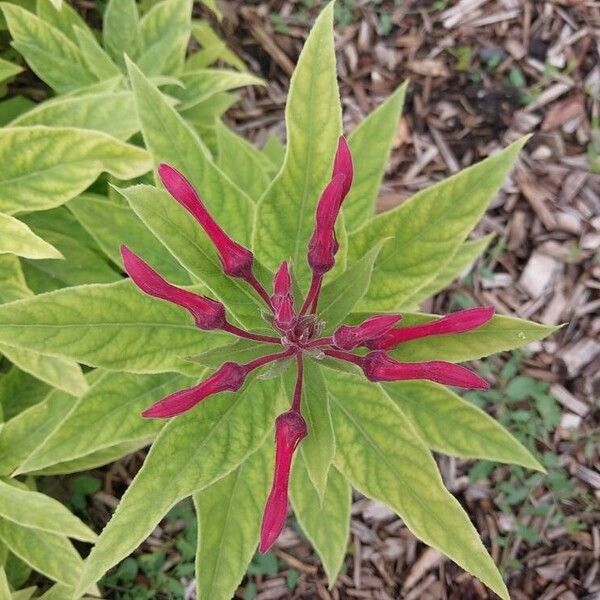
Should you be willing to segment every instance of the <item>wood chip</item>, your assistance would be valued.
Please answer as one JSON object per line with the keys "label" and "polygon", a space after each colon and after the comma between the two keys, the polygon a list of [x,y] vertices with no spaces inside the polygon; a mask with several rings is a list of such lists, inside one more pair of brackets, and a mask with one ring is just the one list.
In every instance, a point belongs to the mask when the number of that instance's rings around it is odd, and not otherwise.
{"label": "wood chip", "polygon": [[418,583],[425,573],[438,565],[445,560],[445,557],[438,551],[432,548],[427,548],[411,567],[402,586],[402,591],[407,591],[413,588]]}
{"label": "wood chip", "polygon": [[560,404],[572,412],[575,413],[581,417],[585,417],[590,411],[590,406],[584,402],[578,399],[560,384],[552,384],[550,388],[551,393]]}
{"label": "wood chip", "polygon": [[557,355],[559,365],[569,379],[577,376],[585,366],[593,360],[596,356],[600,354],[600,343],[590,338],[584,338],[573,344],[568,346],[560,351]]}
{"label": "wood chip", "polygon": [[545,291],[552,282],[556,273],[559,263],[553,258],[545,254],[535,251],[531,256],[524,269],[519,280],[519,284],[528,294],[532,298],[540,298]]}

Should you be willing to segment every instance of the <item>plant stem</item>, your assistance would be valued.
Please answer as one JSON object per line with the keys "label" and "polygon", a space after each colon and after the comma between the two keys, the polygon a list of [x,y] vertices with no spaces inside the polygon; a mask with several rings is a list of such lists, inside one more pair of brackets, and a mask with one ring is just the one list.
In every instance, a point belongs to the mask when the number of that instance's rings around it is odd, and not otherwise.
{"label": "plant stem", "polygon": [[324,353],[326,355],[335,358],[358,365],[358,366],[362,367],[363,363],[363,357],[349,353],[344,351],[336,350],[330,349],[332,350],[325,350]]}
{"label": "plant stem", "polygon": [[296,349],[291,348],[283,352],[271,354],[260,357],[253,360],[243,365],[248,371],[248,372],[274,361],[283,359],[291,356],[296,353]]}
{"label": "plant stem", "polygon": [[303,377],[303,360],[301,351],[296,353],[297,367],[297,377],[294,392],[292,405],[291,409],[296,412],[300,412],[301,399],[302,395]]}
{"label": "plant stem", "polygon": [[254,274],[251,274],[246,280],[255,290],[259,295],[265,302],[270,309],[273,310],[273,307],[269,296],[265,289],[262,285],[257,279]]}
{"label": "plant stem", "polygon": [[281,340],[273,336],[270,336],[252,333],[244,330],[228,323],[225,323],[222,328],[222,330],[241,338],[262,342],[276,344],[281,345]]}
{"label": "plant stem", "polygon": [[310,287],[307,295],[303,305],[300,311],[299,316],[303,316],[312,305],[313,307],[313,303],[316,310],[316,302],[318,302],[318,296],[320,291],[322,276],[313,274]]}

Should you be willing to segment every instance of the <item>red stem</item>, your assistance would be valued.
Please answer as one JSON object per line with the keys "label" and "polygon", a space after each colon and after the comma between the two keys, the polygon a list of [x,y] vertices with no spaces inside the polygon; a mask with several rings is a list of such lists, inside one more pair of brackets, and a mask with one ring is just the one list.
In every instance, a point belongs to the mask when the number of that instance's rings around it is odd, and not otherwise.
{"label": "red stem", "polygon": [[274,361],[283,359],[293,355],[296,351],[292,348],[280,353],[270,354],[253,360],[243,365],[247,370],[249,372],[264,365]]}
{"label": "red stem", "polygon": [[302,353],[298,352],[296,355],[297,363],[297,377],[294,392],[292,405],[291,410],[300,413],[300,409],[302,393],[303,379],[303,364]]}
{"label": "red stem", "polygon": [[311,314],[313,314],[316,312],[320,294],[322,286],[322,278],[320,278],[318,287],[316,295],[312,303],[310,310]]}
{"label": "red stem", "polygon": [[331,357],[355,364],[361,367],[363,366],[363,357],[352,354],[344,351],[330,349],[332,350],[325,350],[324,354]]}
{"label": "red stem", "polygon": [[281,340],[275,337],[248,332],[229,323],[225,323],[222,327],[222,330],[237,336],[241,338],[252,340],[260,342],[271,343],[281,345]]}
{"label": "red stem", "polygon": [[303,345],[303,348],[307,349],[316,347],[332,345],[333,341],[332,337],[326,337],[322,338],[319,338],[311,341]]}
{"label": "red stem", "polygon": [[269,296],[265,289],[260,282],[259,282],[254,274],[250,274],[246,280],[255,290],[259,295],[265,302],[270,309],[273,310],[273,307]]}
{"label": "red stem", "polygon": [[310,287],[307,295],[303,305],[300,311],[299,316],[303,316],[311,306],[315,303],[315,310],[316,308],[316,303],[318,300],[318,296],[320,291],[322,276],[320,275],[313,274]]}

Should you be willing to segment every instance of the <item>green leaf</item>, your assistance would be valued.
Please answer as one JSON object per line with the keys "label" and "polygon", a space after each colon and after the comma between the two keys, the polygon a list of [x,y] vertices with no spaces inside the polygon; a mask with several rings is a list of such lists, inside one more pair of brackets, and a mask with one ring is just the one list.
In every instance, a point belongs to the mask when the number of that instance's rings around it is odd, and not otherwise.
{"label": "green leaf", "polygon": [[[0,126],[4,127],[13,119],[36,106],[31,100],[21,95],[16,95],[1,101],[0,102]],[[1,18],[1,12],[0,14],[0,20]]]}
{"label": "green leaf", "polygon": [[421,381],[403,381],[382,386],[386,393],[411,422],[423,440],[430,448],[448,455],[464,458],[478,458],[518,465],[541,471],[545,470],[523,445],[498,423],[483,411],[444,387],[431,382]]}
{"label": "green leaf", "polygon": [[346,552],[350,529],[351,488],[339,471],[332,467],[329,474],[322,503],[312,484],[304,461],[296,459],[294,463],[290,485],[291,500],[294,513],[304,533],[318,553],[328,578],[330,589],[334,584],[342,566]]}
{"label": "green leaf", "polygon": [[[302,396],[301,412],[306,421],[308,434],[299,445],[299,451],[305,464],[309,477],[321,503],[323,502],[326,489],[328,476],[335,452],[335,445],[331,420],[327,390],[321,367],[314,360],[306,359],[304,363],[304,381]],[[288,397],[292,396],[293,386],[295,382],[295,371],[290,371],[286,381],[288,385]]]}
{"label": "green leaf", "polygon": [[320,14],[306,42],[291,80],[286,110],[287,144],[286,155],[282,169],[259,204],[254,235],[254,249],[267,268],[275,269],[283,259],[290,258],[301,287],[306,287],[310,278],[306,257],[308,241],[314,225],[314,213],[319,196],[330,178],[338,138],[341,132],[341,111],[337,84],[333,32],[333,3],[329,3]]}
{"label": "green leaf", "polygon": [[219,152],[217,163],[223,172],[245,190],[252,199],[257,201],[268,186],[271,180],[268,172],[273,168],[269,161],[259,150],[220,121],[216,121],[216,132]]}
{"label": "green leaf", "polygon": [[215,15],[220,22],[223,18],[223,16],[221,12],[218,7],[216,0],[201,0],[203,4],[211,10]]}
{"label": "green leaf", "polygon": [[76,362],[59,357],[49,356],[32,351],[0,343],[0,352],[16,366],[40,380],[54,387],[76,396],[84,393],[87,389],[87,385],[80,367]]}
{"label": "green leaf", "polygon": [[37,571],[53,580],[72,585],[77,581],[82,568],[82,560],[69,541],[66,536],[45,532],[38,529],[26,528],[5,519],[0,519],[0,538],[10,549],[18,557]]}
{"label": "green leaf", "polygon": [[381,241],[361,258],[335,279],[323,287],[320,297],[318,310],[319,316],[325,323],[328,331],[333,331],[345,318],[368,290],[375,262],[386,241]]}
{"label": "green leaf", "polygon": [[20,66],[10,62],[0,58],[0,84],[20,73],[23,71],[23,68]]}
{"label": "green leaf", "polygon": [[419,539],[442,552],[479,579],[505,600],[509,598],[504,582],[467,515],[458,502],[444,487],[434,460],[406,417],[385,395],[380,387],[354,376],[331,370],[327,377],[336,441],[336,466],[358,491],[389,506],[400,516],[406,525]]}
{"label": "green leaf", "polygon": [[0,405],[2,409],[4,420],[8,421],[21,412],[43,400],[51,390],[49,386],[21,370],[16,367],[12,367],[9,371],[5,372],[0,380]]}
{"label": "green leaf", "polygon": [[186,110],[208,99],[217,93],[252,85],[265,85],[263,80],[250,73],[223,69],[204,69],[192,72],[187,72],[179,77],[184,87],[173,87],[168,90],[173,96],[179,99],[178,110]]}
{"label": "green leaf", "polygon": [[163,0],[152,7],[140,21],[140,27],[143,47],[145,51],[145,57],[155,53],[159,48],[162,55],[160,72],[166,74],[177,74],[182,70],[191,31],[191,24],[192,0]]}
{"label": "green leaf", "polygon": [[[127,204],[94,194],[83,194],[67,203],[67,207],[81,224],[95,240],[104,253],[121,269],[122,261],[119,248],[123,243],[140,255],[151,259],[158,272],[171,282],[178,284],[190,284],[190,278],[188,274],[162,245],[158,243],[155,237]],[[110,221],[105,217],[110,214]]]}
{"label": "green leaf", "polygon": [[94,75],[88,71],[81,53],[76,45],[61,31],[50,25],[30,12],[13,4],[2,2],[0,6],[6,19],[10,33],[13,39],[12,44],[25,59],[33,71],[52,88],[59,93],[65,93],[89,84],[95,81]]}
{"label": "green leaf", "polygon": [[[221,262],[212,243],[195,219],[166,192],[149,186],[135,186],[119,191],[126,197],[134,211],[158,239],[187,270],[207,287],[208,295],[221,301],[226,305],[228,312],[238,323],[246,327],[266,327],[260,313],[266,306],[264,302],[246,282],[238,278],[230,278],[223,273]],[[255,261],[255,272],[260,280],[269,279],[265,274],[261,275],[261,266]]]}
{"label": "green leaf", "polygon": [[216,119],[220,118],[225,112],[239,100],[239,95],[226,92],[222,92],[212,96],[206,100],[180,113],[186,120],[193,124],[205,143],[207,142],[206,137],[203,133],[205,128],[209,127],[213,127]]}
{"label": "green leaf", "polygon": [[[7,213],[28,212],[56,207],[81,193],[105,170],[119,179],[131,179],[147,172],[152,166],[145,150],[124,143],[103,133],[80,129],[61,127],[50,128],[42,126],[6,128],[0,130],[0,159],[5,166],[0,177],[0,210]],[[20,160],[13,160],[16,155]]]}
{"label": "green leaf", "polygon": [[86,26],[86,28],[75,26],[74,29],[75,36],[84,62],[89,70],[95,77],[101,81],[108,80],[121,76],[121,72],[119,68],[100,45],[95,36]]}
{"label": "green leaf", "polygon": [[[80,398],[74,408],[58,427],[23,463],[16,474],[39,471],[53,465],[75,460],[118,444],[128,443],[138,440],[142,441],[153,438],[161,429],[164,422],[141,418],[141,412],[160,399],[177,390],[193,385],[196,380],[172,373],[153,375],[145,375],[106,372],[98,379],[85,395]],[[93,435],[82,435],[82,432],[93,432]],[[94,426],[99,423],[103,423],[101,429]]]}
{"label": "green leaf", "polygon": [[46,23],[59,30],[68,38],[72,38],[74,26],[81,27],[89,30],[86,23],[76,10],[66,3],[59,6],[51,0],[36,0],[36,15]]}
{"label": "green leaf", "polygon": [[284,161],[285,153],[285,146],[281,141],[278,136],[274,134],[270,134],[267,139],[262,149],[262,153],[268,158],[273,165],[273,170],[279,170]]}
{"label": "green leaf", "polygon": [[84,541],[93,542],[97,538],[96,534],[83,523],[58,501],[44,494],[33,491],[25,490],[0,480],[0,517],[22,526],[33,529],[54,533]]}
{"label": "green leaf", "polygon": [[0,475],[10,475],[19,465],[58,425],[68,414],[76,402],[75,398],[60,390],[53,390],[43,401],[20,413],[5,424],[0,437]]}
{"label": "green leaf", "polygon": [[269,438],[247,460],[226,476],[194,495],[194,502],[198,519],[198,548],[196,559],[197,600],[228,600],[232,597],[248,566],[256,549],[263,510],[271,481],[273,465],[273,444]]}
{"label": "green leaf", "polygon": [[202,46],[202,50],[195,53],[190,56],[186,64],[186,70],[191,71],[206,68],[218,60],[222,62],[230,65],[241,71],[245,71],[246,67],[241,59],[227,47],[226,43],[216,34],[207,22],[197,20],[192,23],[192,35],[198,42]]}
{"label": "green leaf", "polygon": [[269,349],[264,343],[244,339],[240,339],[232,343],[217,347],[190,358],[189,360],[206,367],[217,368],[227,361],[244,363],[267,354]]}
{"label": "green leaf", "polygon": [[394,238],[382,251],[374,270],[370,289],[359,305],[361,310],[370,311],[394,310],[403,305],[405,300],[436,277],[483,214],[491,198],[495,195],[507,176],[527,138],[522,138],[504,150],[418,193],[397,208],[377,216],[351,236],[348,258],[351,263],[362,256],[382,237]]}
{"label": "green leaf", "polygon": [[[531,342],[543,339],[558,329],[557,327],[543,325],[512,317],[495,315],[488,323],[474,330],[464,333],[422,338],[403,343],[389,353],[398,360],[412,361],[445,360],[453,362],[461,362],[476,359],[503,351],[511,350],[526,345]],[[401,326],[408,326],[427,322],[433,319],[434,315],[412,314],[404,314]]]}
{"label": "green leaf", "polygon": [[136,372],[163,372],[176,368],[180,357],[193,355],[221,343],[224,338],[219,334],[208,334],[196,328],[187,312],[168,303],[144,296],[127,280],[115,284],[91,285],[69,288],[0,306],[0,341],[46,354],[62,356],[93,366]]}
{"label": "green leaf", "polygon": [[249,196],[230,181],[210,159],[198,138],[191,128],[177,113],[164,97],[144,76],[134,64],[128,63],[129,72],[145,142],[156,163],[165,162],[178,169],[191,180],[214,217],[230,235],[243,244],[249,240],[251,224],[254,213],[254,205]]}
{"label": "green leaf", "polygon": [[103,24],[103,46],[119,66],[125,66],[125,54],[134,60],[140,55],[142,47],[142,39],[140,29],[138,11],[135,0],[109,0],[104,13]]}
{"label": "green leaf", "polygon": [[29,289],[25,280],[19,259],[13,255],[0,255],[0,281],[3,283],[0,287],[0,303],[10,302],[30,296],[34,293]]}
{"label": "green leaf", "polygon": [[353,155],[354,174],[352,186],[343,206],[343,210],[348,231],[353,232],[370,220],[374,216],[376,202],[381,184],[404,103],[408,83],[404,83],[353,130],[348,140],[349,146]]}
{"label": "green leaf", "polygon": [[483,237],[465,242],[459,246],[455,253],[432,280],[405,300],[401,309],[411,310],[411,308],[417,306],[423,301],[433,296],[443,290],[466,270],[471,267],[473,263],[487,248],[494,236],[493,233]]}
{"label": "green leaf", "polygon": [[13,597],[5,571],[4,566],[0,566],[0,597],[4,598],[7,600],[11,600]]}
{"label": "green leaf", "polygon": [[25,224],[11,216],[0,213],[0,253],[9,253],[33,259],[50,258],[64,258],[58,250],[38,236]]}
{"label": "green leaf", "polygon": [[140,129],[135,109],[132,93],[127,91],[111,92],[72,96],[64,96],[41,103],[34,109],[18,117],[10,123],[10,127],[40,125],[66,127],[72,127],[99,131],[123,141],[127,140]]}
{"label": "green leaf", "polygon": [[166,512],[179,500],[210,485],[233,470],[261,445],[271,430],[278,406],[284,401],[279,380],[263,381],[255,379],[240,392],[219,394],[202,403],[191,412],[171,420],[160,434],[149,453],[144,465],[123,497],[113,517],[102,533],[86,562],[84,572],[76,591],[80,593],[112,566],[131,552],[147,537]]}

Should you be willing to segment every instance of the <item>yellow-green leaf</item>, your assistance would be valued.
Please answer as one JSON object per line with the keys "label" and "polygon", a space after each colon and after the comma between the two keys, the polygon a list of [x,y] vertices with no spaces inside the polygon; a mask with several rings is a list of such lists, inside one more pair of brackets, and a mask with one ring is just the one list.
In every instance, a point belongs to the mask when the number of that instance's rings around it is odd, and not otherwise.
{"label": "yellow-green leaf", "polygon": [[348,258],[351,263],[362,256],[382,237],[393,237],[382,251],[375,267],[369,291],[359,304],[361,310],[370,311],[395,310],[419,289],[435,278],[483,214],[487,206],[506,178],[527,138],[522,138],[502,151],[418,193],[397,208],[377,216],[350,236]]}
{"label": "yellow-green leaf", "polygon": [[446,454],[463,458],[477,458],[519,465],[536,470],[545,471],[543,467],[525,447],[505,429],[486,413],[443,386],[425,381],[402,381],[383,386],[386,393],[411,422],[425,443],[432,449]]}
{"label": "yellow-green leaf", "polygon": [[504,599],[508,600],[508,592],[500,574],[482,543],[468,516],[458,502],[444,487],[435,462],[425,445],[401,410],[385,395],[380,387],[361,378],[331,370],[327,377],[336,441],[336,466],[357,490],[371,498],[384,502],[400,516],[406,525],[419,539],[442,552],[479,579]]}
{"label": "yellow-green leaf", "polygon": [[103,39],[104,47],[118,65],[125,66],[125,54],[134,60],[141,54],[142,40],[139,23],[138,9],[135,0],[109,0],[104,12],[103,25]]}
{"label": "yellow-green leaf", "polygon": [[254,234],[254,246],[260,259],[268,269],[276,269],[282,260],[290,258],[301,287],[306,287],[310,277],[306,256],[308,243],[314,224],[314,213],[319,196],[330,178],[338,138],[341,132],[341,110],[337,84],[333,32],[333,3],[329,3],[320,14],[306,42],[291,80],[286,109],[287,144],[286,155],[282,169],[258,205],[257,218]]}
{"label": "yellow-green leaf", "polygon": [[24,223],[8,215],[0,213],[0,254],[9,253],[28,258],[34,259],[51,258],[58,259],[63,258],[62,254],[50,244],[38,236]]}
{"label": "yellow-green leaf", "polygon": [[0,160],[4,165],[0,178],[0,211],[11,214],[49,209],[60,205],[84,191],[102,172],[106,171],[118,178],[127,180],[143,174],[152,168],[151,161],[145,150],[122,142],[101,132],[73,128],[59,127],[32,126],[0,129]]}

